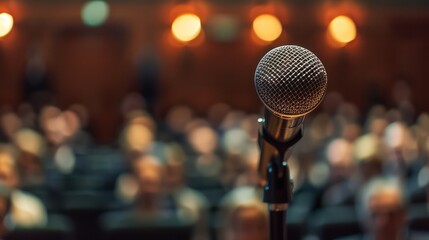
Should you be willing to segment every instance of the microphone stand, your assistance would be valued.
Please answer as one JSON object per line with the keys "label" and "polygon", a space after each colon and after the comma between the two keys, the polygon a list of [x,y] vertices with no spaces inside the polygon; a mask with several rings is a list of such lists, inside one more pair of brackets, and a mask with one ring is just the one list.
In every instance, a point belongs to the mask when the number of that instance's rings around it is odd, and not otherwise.
{"label": "microphone stand", "polygon": [[290,177],[290,170],[286,159],[284,159],[287,151],[302,138],[302,127],[299,131],[291,140],[284,142],[279,141],[274,138],[261,126],[259,133],[259,143],[261,146],[263,140],[275,148],[279,154],[271,157],[270,162],[267,167],[267,177],[264,189],[263,202],[268,203],[270,227],[270,240],[287,240],[287,229],[286,225],[287,221],[287,209],[292,199],[293,189],[293,181]]}

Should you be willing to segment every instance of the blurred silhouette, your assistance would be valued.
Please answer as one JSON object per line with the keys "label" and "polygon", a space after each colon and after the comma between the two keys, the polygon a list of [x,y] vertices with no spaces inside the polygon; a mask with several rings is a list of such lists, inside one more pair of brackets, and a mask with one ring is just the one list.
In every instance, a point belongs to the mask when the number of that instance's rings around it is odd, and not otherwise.
{"label": "blurred silhouette", "polygon": [[263,203],[256,201],[250,201],[250,200],[246,202],[231,204],[228,208],[223,222],[222,235],[219,239],[232,240],[268,240],[268,231],[269,227],[268,222],[268,212],[266,207]]}
{"label": "blurred silhouette", "polygon": [[409,166],[416,160],[417,156],[417,143],[411,134],[408,127],[404,123],[400,122],[391,122],[386,128],[384,136],[387,149],[387,158],[385,162],[384,169],[387,174],[396,175],[400,177],[405,180],[410,174],[409,170]]}
{"label": "blurred silhouette", "polygon": [[53,103],[52,88],[51,83],[48,74],[45,62],[43,48],[42,43],[38,42],[34,42],[30,47],[28,53],[28,57],[23,83],[25,101],[29,102],[34,109],[38,112],[46,105]]}
{"label": "blurred silhouette", "polygon": [[158,55],[153,46],[147,46],[142,49],[137,62],[137,75],[139,91],[144,99],[149,112],[153,114],[155,113],[155,109],[157,102],[158,94],[159,96],[158,90],[160,70],[160,60]]}
{"label": "blurred silhouette", "polygon": [[166,175],[165,181],[167,190],[171,195],[178,209],[196,223],[196,227],[193,239],[198,240],[203,240],[208,239],[208,233],[209,207],[209,202],[205,196],[197,191],[190,188],[186,185],[185,161],[185,157],[183,149],[178,144],[170,143],[166,149]]}
{"label": "blurred silhouette", "polygon": [[122,151],[125,155],[130,154],[132,155],[133,152],[139,152],[141,153],[150,151],[153,146],[155,140],[155,136],[157,129],[156,123],[153,119],[148,113],[141,110],[132,110],[134,111],[127,112],[125,124],[120,137],[119,142]]}
{"label": "blurred silhouette", "polygon": [[11,111],[7,110],[4,110],[0,112],[0,123],[1,137],[1,141],[5,143],[9,143],[13,141],[14,135],[22,126],[22,124],[21,120],[17,114]]}
{"label": "blurred silhouette", "polygon": [[373,178],[379,176],[383,174],[383,165],[386,157],[384,143],[378,138],[374,135],[370,134],[366,134],[358,138],[354,146],[354,158],[357,163],[357,171],[356,173],[359,186],[363,186],[365,184]]}
{"label": "blurred silhouette", "polygon": [[9,217],[10,219],[11,201],[11,191],[7,186],[2,183],[0,183],[0,239],[2,239],[8,232],[11,228],[13,226],[10,226],[11,223]]}
{"label": "blurred silhouette", "polygon": [[14,142],[17,147],[19,151],[17,161],[20,176],[20,186],[39,186],[43,185],[46,180],[45,177],[45,170],[43,161],[46,153],[46,144],[42,136],[35,131],[30,129],[21,129],[15,134],[14,138]]}
{"label": "blurred silhouette", "polygon": [[[196,212],[198,207],[194,206],[189,209],[175,201],[180,200],[169,194],[165,187],[166,175],[166,171],[165,167],[159,159],[153,155],[144,153],[137,156],[131,161],[132,173],[125,182],[122,178],[119,188],[129,188],[122,191],[128,193],[122,197],[129,197],[125,210],[107,213],[101,217],[100,221],[102,229],[107,233],[108,239],[123,239],[125,236],[128,239],[138,239],[146,235],[156,239],[175,239],[189,239],[194,222],[198,219],[202,219],[201,212]],[[164,232],[160,229],[169,229],[172,231]],[[180,236],[169,235],[175,232]],[[193,204],[188,202],[185,204]],[[111,232],[116,230],[116,233]]]}
{"label": "blurred silhouette", "polygon": [[137,192],[134,200],[133,207],[134,211],[137,215],[141,215],[147,217],[162,215],[169,215],[176,214],[174,204],[171,199],[169,199],[164,190],[163,186],[165,179],[165,169],[157,158],[151,155],[144,155],[134,160],[132,164],[133,172],[137,185]]}
{"label": "blurred silhouette", "polygon": [[352,158],[352,144],[348,141],[344,139],[335,139],[327,146],[327,157],[330,169],[330,178],[327,184],[327,187],[323,196],[322,202],[324,206],[346,204],[350,205],[354,203],[355,196],[358,185],[355,178],[354,174],[356,166]]}
{"label": "blurred silhouette", "polygon": [[368,183],[363,189],[358,207],[360,220],[363,226],[365,233],[363,236],[346,238],[344,239],[369,239],[380,240],[411,239],[407,235],[406,228],[404,227],[406,222],[406,207],[404,199],[402,186],[397,178],[375,178]]}
{"label": "blurred silhouette", "polygon": [[[68,140],[76,132],[78,127],[74,124],[75,126],[70,125],[66,115],[71,115],[71,113],[65,115],[59,107],[51,106],[45,106],[42,110],[39,119],[40,126],[47,143],[46,168],[47,166],[48,171],[66,175],[71,173],[75,170],[76,164],[76,159],[72,148]],[[78,121],[75,117],[74,121]]]}
{"label": "blurred silhouette", "polygon": [[14,225],[27,227],[38,226],[44,226],[47,221],[47,213],[43,203],[36,197],[19,189],[20,179],[17,166],[16,159],[14,156],[13,150],[6,146],[0,146],[0,182],[11,189],[11,219]]}

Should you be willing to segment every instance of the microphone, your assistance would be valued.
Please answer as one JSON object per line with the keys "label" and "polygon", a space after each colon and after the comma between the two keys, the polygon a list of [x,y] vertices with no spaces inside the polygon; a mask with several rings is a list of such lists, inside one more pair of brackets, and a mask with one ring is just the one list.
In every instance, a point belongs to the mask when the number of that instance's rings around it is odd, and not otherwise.
{"label": "microphone", "polygon": [[261,152],[258,170],[262,186],[266,185],[267,177],[267,167],[272,159],[278,159],[279,164],[284,164],[290,156],[292,145],[296,143],[302,135],[302,127],[305,116],[316,108],[322,101],[327,89],[327,75],[324,66],[317,56],[310,51],[302,47],[294,45],[285,45],[273,49],[263,56],[257,66],[255,73],[254,82],[257,94],[265,107],[264,118],[259,120],[261,124],[259,142]]}

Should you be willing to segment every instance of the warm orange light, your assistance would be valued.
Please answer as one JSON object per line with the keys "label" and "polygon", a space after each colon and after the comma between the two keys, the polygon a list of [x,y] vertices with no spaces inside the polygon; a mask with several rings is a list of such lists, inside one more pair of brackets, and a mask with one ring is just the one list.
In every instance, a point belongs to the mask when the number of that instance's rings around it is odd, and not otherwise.
{"label": "warm orange light", "polygon": [[282,25],[279,19],[276,17],[272,15],[268,14],[264,14],[255,18],[253,22],[253,30],[256,35],[257,36],[264,41],[269,42],[271,42],[275,40],[281,35],[282,31]]}
{"label": "warm orange light", "polygon": [[13,18],[10,14],[6,13],[1,13],[0,16],[0,37],[6,36],[11,30],[13,26],[13,22],[14,22]]}
{"label": "warm orange light", "polygon": [[176,18],[173,22],[171,27],[173,35],[176,39],[183,42],[187,42],[192,40],[196,38],[199,34],[201,31],[201,23],[200,19],[197,15],[193,14],[183,14]]}
{"label": "warm orange light", "polygon": [[352,19],[346,16],[337,16],[337,17],[333,19],[330,23],[328,27],[328,31],[331,37],[336,41],[343,44],[346,44],[352,41],[356,38],[356,26]]}

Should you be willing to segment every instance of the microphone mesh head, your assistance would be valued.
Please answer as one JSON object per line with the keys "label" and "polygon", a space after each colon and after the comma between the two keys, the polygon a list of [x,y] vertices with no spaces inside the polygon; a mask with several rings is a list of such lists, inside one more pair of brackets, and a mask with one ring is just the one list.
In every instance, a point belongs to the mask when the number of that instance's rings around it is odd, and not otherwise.
{"label": "microphone mesh head", "polygon": [[315,109],[323,99],[327,88],[327,75],[324,67],[322,63],[315,54],[304,48],[292,45],[288,45],[275,48],[267,53],[260,61],[256,69],[254,82],[258,96],[266,107],[274,114],[280,117],[297,117],[305,115]]}

